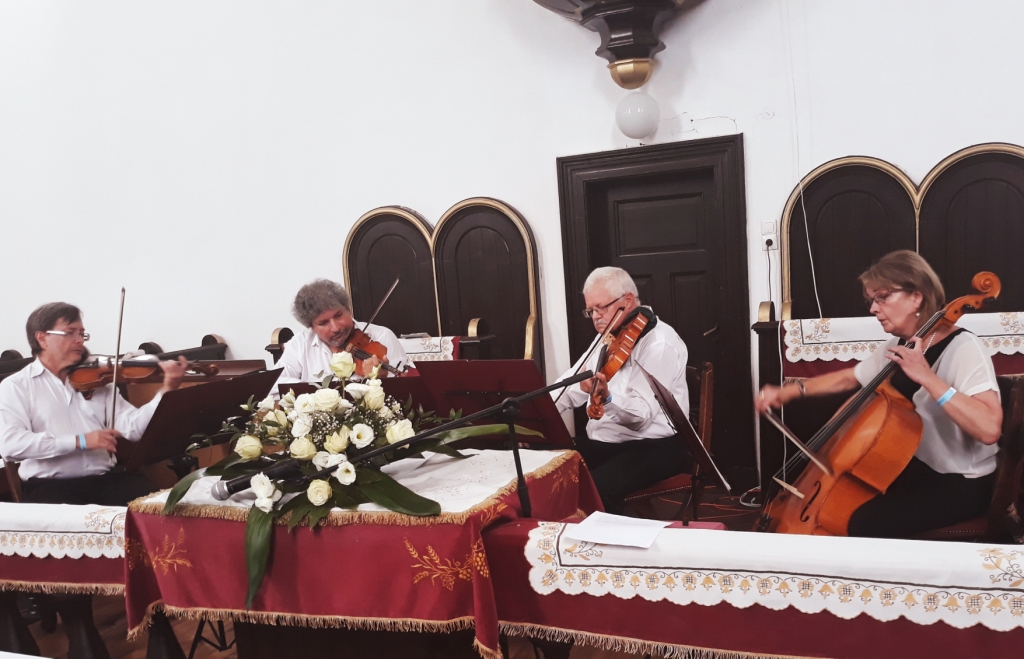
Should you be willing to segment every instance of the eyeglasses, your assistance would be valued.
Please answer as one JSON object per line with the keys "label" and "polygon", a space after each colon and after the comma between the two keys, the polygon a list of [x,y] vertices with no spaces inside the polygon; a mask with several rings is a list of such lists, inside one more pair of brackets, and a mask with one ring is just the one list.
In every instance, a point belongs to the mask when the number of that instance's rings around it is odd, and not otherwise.
{"label": "eyeglasses", "polygon": [[74,330],[70,331],[50,330],[45,332],[46,334],[62,336],[73,339],[72,340],[81,338],[82,342],[89,341],[91,337],[89,333],[82,331]]}
{"label": "eyeglasses", "polygon": [[866,308],[870,311],[871,307],[876,303],[880,306],[884,304],[890,296],[895,293],[904,291],[906,289],[900,289],[893,289],[879,293],[872,297],[864,300]]}
{"label": "eyeglasses", "polygon": [[592,308],[587,308],[582,311],[583,316],[588,319],[592,318],[594,314],[602,313],[605,311],[623,297],[627,294],[624,294],[607,303],[602,305],[597,305]]}

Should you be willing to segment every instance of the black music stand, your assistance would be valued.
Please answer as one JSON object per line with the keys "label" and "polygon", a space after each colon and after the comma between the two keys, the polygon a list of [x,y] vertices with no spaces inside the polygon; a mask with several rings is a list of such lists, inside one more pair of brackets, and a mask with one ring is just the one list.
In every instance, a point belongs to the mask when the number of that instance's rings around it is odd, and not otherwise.
{"label": "black music stand", "polygon": [[197,434],[213,435],[220,431],[223,422],[229,418],[244,413],[239,407],[252,397],[254,401],[263,400],[280,374],[282,369],[247,374],[225,380],[209,382],[198,386],[183,388],[164,394],[141,439],[133,444],[134,448],[126,460],[126,469],[130,470],[181,456],[194,441],[193,436]]}
{"label": "black music stand", "polygon": [[[545,387],[546,383],[535,362],[531,360],[455,360],[417,363],[417,368],[431,395],[438,416],[445,417],[454,409],[459,410],[466,416],[502,403],[507,398],[521,396]],[[529,435],[520,439],[523,443],[536,445],[541,444],[546,448],[574,448],[573,440],[551,397],[545,394],[523,402],[513,422],[541,433],[544,438],[542,442],[534,442]],[[502,422],[507,422],[507,417],[501,417]]]}

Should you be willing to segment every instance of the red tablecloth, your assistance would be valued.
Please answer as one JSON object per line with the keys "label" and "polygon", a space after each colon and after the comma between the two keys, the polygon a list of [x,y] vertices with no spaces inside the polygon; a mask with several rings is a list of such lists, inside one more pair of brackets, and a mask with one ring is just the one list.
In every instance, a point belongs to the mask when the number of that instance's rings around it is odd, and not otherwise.
{"label": "red tablecloth", "polygon": [[124,593],[124,560],[117,558],[44,558],[0,555],[0,590],[14,590],[28,592],[91,594],[111,595]]}
{"label": "red tablecloth", "polygon": [[[493,579],[498,565],[488,558],[481,534],[489,525],[521,516],[515,485],[457,520],[417,519],[384,512],[385,522],[321,527],[312,532],[304,526],[290,533],[284,525],[275,528],[273,552],[262,587],[250,611],[245,610],[247,580],[243,545],[245,526],[244,522],[200,517],[167,516],[141,511],[136,503],[130,507],[125,531],[127,547],[126,596],[130,636],[139,633],[155,610],[162,609],[172,616],[219,618],[258,623],[405,631],[447,631],[475,627],[477,649],[484,657],[500,657]],[[535,518],[556,521],[600,508],[599,497],[578,454],[568,452],[549,463],[548,467],[528,479]]]}
{"label": "red tablecloth", "polygon": [[749,653],[757,656],[828,657],[839,659],[874,659],[918,657],[961,659],[976,658],[1018,657],[1024,655],[1024,628],[1001,632],[978,625],[959,630],[941,622],[931,625],[920,625],[901,618],[885,623],[863,615],[846,621],[830,613],[806,614],[791,608],[776,611],[757,605],[742,610],[729,604],[681,606],[667,601],[654,602],[641,598],[624,599],[608,596],[570,595],[557,591],[545,596],[534,592],[529,582],[530,567],[523,554],[529,532],[539,524],[536,520],[516,520],[484,533],[485,548],[492,565],[501,565],[492,578],[501,630],[506,633],[578,642],[617,651],[669,654],[696,648],[708,652],[701,657]]}

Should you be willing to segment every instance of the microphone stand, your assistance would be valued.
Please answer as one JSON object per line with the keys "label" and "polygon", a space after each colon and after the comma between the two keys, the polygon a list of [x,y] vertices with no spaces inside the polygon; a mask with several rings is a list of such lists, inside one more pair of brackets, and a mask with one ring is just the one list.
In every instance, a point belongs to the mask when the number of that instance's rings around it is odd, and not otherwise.
{"label": "microphone stand", "polygon": [[[523,470],[514,428],[515,422],[521,412],[522,403],[551,392],[584,381],[593,377],[592,371],[587,371],[545,387],[517,397],[510,397],[496,405],[427,430],[401,441],[369,451],[350,461],[354,465],[402,447],[420,443],[443,432],[457,428],[487,417],[495,416],[507,424],[517,475],[517,490],[524,518],[532,515],[532,508]],[[313,480],[329,478],[338,467],[331,467],[319,471],[311,475],[304,476],[295,482],[299,485],[306,484]]]}

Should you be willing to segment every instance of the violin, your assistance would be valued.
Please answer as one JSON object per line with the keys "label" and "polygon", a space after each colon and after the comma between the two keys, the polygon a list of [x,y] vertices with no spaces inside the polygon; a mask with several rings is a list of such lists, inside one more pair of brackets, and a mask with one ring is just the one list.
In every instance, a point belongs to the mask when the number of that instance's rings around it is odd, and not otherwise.
{"label": "violin", "polygon": [[401,371],[386,362],[387,348],[382,344],[371,339],[364,331],[354,327],[349,336],[343,350],[352,354],[356,366],[355,371],[358,375],[365,377],[369,374],[370,369],[363,365],[365,361],[375,356],[380,362],[380,368],[396,376],[401,375]]}
{"label": "violin", "polygon": [[[601,356],[598,361],[600,367],[598,372],[610,380],[619,371],[629,358],[639,338],[658,322],[650,308],[640,306],[632,312],[613,330],[605,334],[602,340],[605,344],[602,348]],[[592,391],[587,412],[589,418],[597,420],[602,418],[605,412],[602,398],[595,387]]]}
{"label": "violin", "polygon": [[[118,383],[134,383],[157,382],[162,380],[162,370],[157,361],[138,359],[117,359],[107,356],[100,356],[95,359],[71,368],[68,379],[74,389],[79,392],[91,392],[114,381],[115,369]],[[209,376],[215,376],[219,370],[216,365],[189,362],[188,369]]]}
{"label": "violin", "polygon": [[[782,467],[765,489],[765,498],[757,529],[761,531],[822,535],[847,535],[849,519],[860,506],[887,490],[912,459],[921,440],[923,424],[912,403],[891,384],[891,377],[899,366],[891,361],[871,382],[866,385],[805,445],[769,411],[764,415],[801,450]],[[1001,287],[998,277],[991,272],[979,272],[972,280],[972,286],[979,294],[958,298],[932,316],[915,335],[921,342],[943,329],[952,329],[965,311],[979,309],[998,298]],[[786,473],[798,475],[792,484],[785,481]]]}

